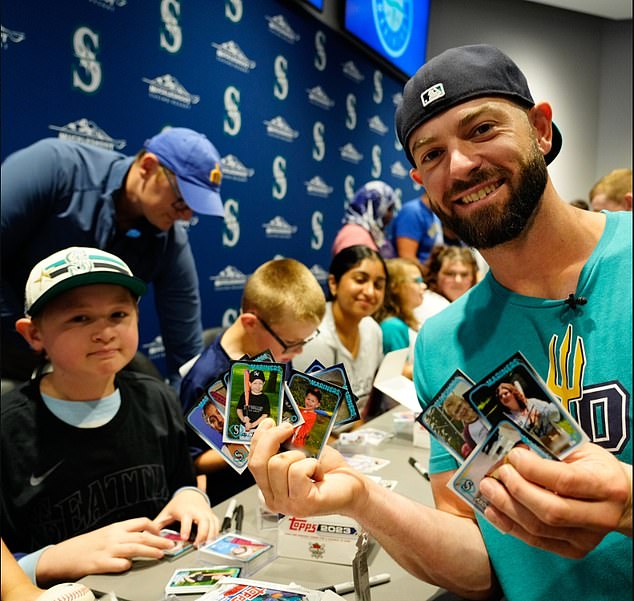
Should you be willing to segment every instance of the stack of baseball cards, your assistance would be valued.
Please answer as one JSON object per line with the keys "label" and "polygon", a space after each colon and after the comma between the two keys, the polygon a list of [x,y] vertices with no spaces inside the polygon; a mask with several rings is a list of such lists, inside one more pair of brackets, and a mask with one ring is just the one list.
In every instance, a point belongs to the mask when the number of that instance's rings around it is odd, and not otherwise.
{"label": "stack of baseball cards", "polygon": [[209,541],[199,548],[199,557],[204,563],[220,564],[224,566],[232,566],[240,569],[240,574],[245,577],[250,576],[275,558],[275,550],[273,545],[264,540],[236,533],[227,532],[222,534],[213,540]]}
{"label": "stack of baseball cards", "polygon": [[309,374],[287,369],[287,365],[273,361],[270,350],[255,357],[232,361],[229,371],[211,382],[203,396],[187,415],[186,420],[190,427],[236,471],[241,474],[247,467],[251,438],[259,425],[265,418],[271,418],[278,424],[285,422],[291,423],[296,429],[286,448],[303,450],[309,457],[319,457],[334,427],[359,420],[359,413],[348,377],[342,364],[326,368],[317,362],[312,363]]}
{"label": "stack of baseball cards", "polygon": [[527,447],[543,457],[555,460],[562,459],[587,440],[585,433],[563,405],[551,392],[535,370],[519,351],[476,383],[460,370],[456,370],[427,407],[417,419],[461,464],[447,486],[483,516],[489,501],[479,493],[479,483],[486,476],[495,477],[496,471],[505,461],[509,451],[517,446]]}

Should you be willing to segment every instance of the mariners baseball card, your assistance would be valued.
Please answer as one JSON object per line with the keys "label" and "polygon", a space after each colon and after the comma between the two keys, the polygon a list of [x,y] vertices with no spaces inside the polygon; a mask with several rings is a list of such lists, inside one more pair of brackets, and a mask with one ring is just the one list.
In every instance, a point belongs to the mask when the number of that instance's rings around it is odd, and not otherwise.
{"label": "mariners baseball card", "polygon": [[542,457],[557,460],[556,456],[545,449],[535,441],[514,422],[507,420],[501,420],[476,448],[459,468],[448,483],[448,487],[484,517],[484,511],[489,504],[488,500],[480,493],[479,487],[481,480],[485,477],[496,477],[496,470],[507,461],[507,455],[515,447],[520,446],[531,449]]}
{"label": "mariners baseball card", "polygon": [[256,428],[267,416],[279,424],[281,419],[284,388],[283,384],[285,367],[283,363],[247,361],[234,361],[231,365],[229,383],[227,390],[227,400],[223,438],[224,443],[236,443],[249,444]]}
{"label": "mariners baseball card", "polygon": [[467,398],[474,408],[493,426],[505,418],[513,421],[526,431],[534,440],[562,459],[582,443],[587,441],[587,437],[579,425],[550,391],[534,369],[522,354],[518,352],[499,366],[466,393]]}
{"label": "mariners baseball card", "polygon": [[310,457],[318,457],[326,444],[336,420],[337,413],[345,397],[345,389],[307,374],[299,372],[293,372],[288,383],[288,388],[298,406],[304,420],[303,424],[295,428],[293,435],[285,445],[286,449],[299,449],[303,451]]}
{"label": "mariners baseball card", "polygon": [[490,424],[479,414],[475,410],[465,397],[466,392],[473,387],[474,382],[460,370],[456,370],[423,412],[417,416],[417,420],[460,462],[464,461],[482,439],[486,437],[490,429]]}
{"label": "mariners baseball card", "polygon": [[218,452],[223,459],[236,471],[241,474],[247,468],[249,451],[248,447],[240,443],[224,443],[223,434],[225,422],[226,404],[226,395],[227,391],[224,375],[213,381],[200,401],[186,416],[187,423],[205,443]]}

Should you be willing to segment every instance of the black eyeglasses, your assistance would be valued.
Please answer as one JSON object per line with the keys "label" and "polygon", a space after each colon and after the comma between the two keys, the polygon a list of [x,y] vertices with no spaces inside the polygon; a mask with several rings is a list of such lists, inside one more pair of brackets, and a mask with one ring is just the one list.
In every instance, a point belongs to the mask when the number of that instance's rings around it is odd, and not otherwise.
{"label": "black eyeglasses", "polygon": [[172,208],[179,213],[180,213],[190,210],[192,210],[182,197],[177,187],[176,183],[172,180],[171,176],[171,172],[165,167],[161,165],[165,174],[167,180],[177,200],[171,204]]}
{"label": "black eyeglasses", "polygon": [[304,345],[313,340],[319,335],[319,329],[316,329],[314,333],[306,339],[296,342],[286,342],[271,328],[267,322],[260,317],[256,315],[257,318],[264,328],[278,343],[282,348],[282,353],[292,350],[301,349]]}

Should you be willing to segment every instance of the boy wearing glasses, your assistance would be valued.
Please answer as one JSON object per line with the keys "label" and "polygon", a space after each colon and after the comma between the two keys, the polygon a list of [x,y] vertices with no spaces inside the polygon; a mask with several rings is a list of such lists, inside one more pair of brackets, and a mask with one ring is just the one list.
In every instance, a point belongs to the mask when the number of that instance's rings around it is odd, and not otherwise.
{"label": "boy wearing glasses", "polygon": [[[325,295],[315,277],[305,265],[293,259],[286,258],[268,261],[256,269],[246,282],[241,301],[241,311],[235,322],[200,355],[183,377],[180,390],[181,405],[185,414],[201,399],[207,388],[214,380],[229,370],[231,366],[230,362],[247,356],[254,357],[267,350],[271,352],[274,361],[288,363],[301,352],[304,344],[318,334],[317,328],[325,314]],[[225,462],[215,450],[201,447],[201,441],[193,432],[190,438],[190,449],[198,474],[208,474],[226,466]],[[227,470],[223,470],[222,481],[223,490],[228,490]],[[245,482],[247,474],[242,474],[241,486],[250,484]],[[213,493],[208,483],[208,492]]]}
{"label": "boy wearing glasses", "polygon": [[61,248],[78,245],[94,247],[114,253],[128,263],[135,274],[147,283],[152,282],[155,289],[155,303],[165,347],[169,377],[174,385],[178,379],[178,367],[203,349],[198,278],[184,223],[196,213],[222,217],[224,213],[219,191],[222,177],[219,152],[204,135],[187,128],[170,128],[145,141],[144,148],[134,157],[86,144],[53,138],[42,140],[9,156],[2,165],[1,250],[2,291],[0,297],[2,324],[2,377],[28,380],[38,360],[14,329],[14,323],[21,315],[21,298],[31,265]]}

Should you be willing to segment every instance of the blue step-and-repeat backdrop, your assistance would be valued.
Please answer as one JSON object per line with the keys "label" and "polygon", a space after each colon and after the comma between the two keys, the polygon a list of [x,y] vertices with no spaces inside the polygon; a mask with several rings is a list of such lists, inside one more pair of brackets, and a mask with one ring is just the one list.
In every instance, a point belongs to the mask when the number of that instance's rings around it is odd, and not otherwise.
{"label": "blue step-and-repeat backdrop", "polygon": [[[4,3],[2,13],[1,158],[39,139],[53,136],[102,146],[134,155],[146,139],[167,126],[189,127],[206,134],[222,154],[224,218],[195,217],[188,230],[197,264],[203,305],[203,327],[229,325],[237,316],[244,281],[260,263],[281,255],[301,260],[324,284],[331,257],[330,249],[347,203],[356,189],[370,179],[383,179],[395,188],[403,202],[420,194],[408,177],[409,167],[394,133],[393,115],[403,84],[379,67],[360,50],[304,10],[276,0],[59,0],[52,2],[22,0]],[[141,349],[163,369],[163,349],[153,303],[145,298],[141,308]]]}

